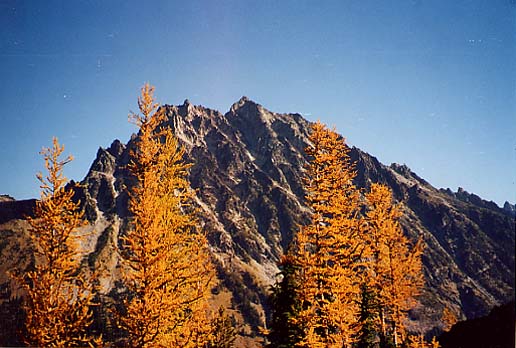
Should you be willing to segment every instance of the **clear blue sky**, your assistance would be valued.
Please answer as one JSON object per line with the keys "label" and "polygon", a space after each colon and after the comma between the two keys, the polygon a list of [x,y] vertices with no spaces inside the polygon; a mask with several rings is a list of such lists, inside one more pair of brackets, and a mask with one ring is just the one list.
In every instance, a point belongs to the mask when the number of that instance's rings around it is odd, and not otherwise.
{"label": "clear blue sky", "polygon": [[126,142],[135,128],[127,123],[127,111],[136,109],[136,98],[143,83],[148,81],[156,86],[158,99],[161,103],[180,104],[184,99],[225,112],[244,94],[275,112],[300,112],[312,121],[317,119],[334,126],[354,145],[376,156],[384,163],[404,163],[437,187],[463,188],[498,203],[516,200],[516,2],[509,0],[473,1],[425,0],[373,1],[114,1],[30,1],[0,0],[0,117],[2,133],[0,140],[0,192],[21,199],[39,196],[35,173],[44,167],[38,152],[55,134],[76,159],[65,170],[69,178],[79,180],[86,174],[99,146],[107,147],[115,137]]}

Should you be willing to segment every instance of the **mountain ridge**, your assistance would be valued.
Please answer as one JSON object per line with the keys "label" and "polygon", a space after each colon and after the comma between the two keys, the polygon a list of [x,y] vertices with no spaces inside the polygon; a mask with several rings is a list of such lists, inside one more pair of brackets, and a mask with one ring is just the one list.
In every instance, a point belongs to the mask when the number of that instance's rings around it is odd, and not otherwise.
{"label": "mountain ridge", "polygon": [[[201,213],[201,228],[207,231],[211,249],[222,285],[215,293],[216,298],[224,298],[224,305],[244,322],[241,336],[256,336],[259,326],[265,326],[269,312],[267,300],[268,287],[274,282],[278,270],[276,264],[299,226],[308,221],[309,211],[304,202],[303,178],[310,123],[299,114],[274,113],[246,97],[241,97],[225,114],[199,105],[193,105],[187,100],[181,105],[161,105],[170,125],[186,151],[186,160],[191,163],[190,181],[196,192],[195,201]],[[418,304],[410,314],[410,327],[415,331],[429,333],[441,330],[440,316],[443,308],[448,307],[460,318],[472,318],[485,314],[493,307],[513,299],[514,282],[514,218],[509,207],[501,208],[459,189],[457,193],[435,188],[404,165],[394,164],[387,166],[360,149],[352,147],[349,154],[357,169],[356,185],[365,190],[374,182],[384,183],[392,188],[395,200],[402,204],[404,215],[401,222],[405,233],[414,241],[421,236],[427,245],[423,260],[426,285]],[[130,158],[130,150],[137,135],[133,135],[126,145],[116,139],[108,148],[99,148],[96,157],[75,196],[81,201],[90,224],[91,237],[84,247],[89,265],[101,271],[105,300],[114,297],[119,286],[117,243],[124,231],[127,214],[127,187],[132,185],[125,168]],[[0,224],[0,231],[13,230],[11,219]],[[2,257],[11,254],[4,248],[0,250]],[[5,212],[0,202],[0,217]]]}

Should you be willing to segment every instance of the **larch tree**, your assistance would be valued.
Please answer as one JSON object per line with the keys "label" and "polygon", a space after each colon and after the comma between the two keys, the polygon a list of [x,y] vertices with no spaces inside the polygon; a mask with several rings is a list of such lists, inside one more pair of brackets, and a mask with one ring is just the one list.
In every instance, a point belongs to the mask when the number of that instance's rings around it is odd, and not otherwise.
{"label": "larch tree", "polygon": [[403,233],[399,220],[402,214],[399,206],[393,204],[391,191],[387,186],[379,184],[372,184],[370,192],[366,194],[366,202],[369,209],[366,214],[368,243],[370,247],[370,260],[368,264],[369,275],[368,279],[370,287],[375,293],[379,310],[378,316],[379,326],[380,346],[385,346],[390,338],[395,347],[399,346],[406,338],[404,324],[408,310],[413,306],[415,297],[423,285],[423,280],[421,260],[422,245],[420,240],[411,248],[408,240]]}
{"label": "larch tree", "polygon": [[427,342],[422,334],[418,335],[409,335],[406,343],[405,346],[409,348],[440,348],[440,345],[438,341],[435,336],[433,336],[431,341]]}
{"label": "larch tree", "polygon": [[356,334],[353,324],[358,313],[357,300],[360,291],[358,274],[363,244],[360,239],[359,192],[353,184],[353,180],[356,174],[349,158],[349,151],[343,139],[334,131],[317,122],[312,127],[310,138],[311,144],[306,150],[309,160],[305,181],[307,203],[312,210],[310,223],[299,230],[296,236],[294,252],[299,284],[298,295],[302,310],[293,321],[303,328],[303,341],[297,346],[310,347],[349,347]]}
{"label": "larch tree", "polygon": [[35,260],[34,268],[24,275],[16,275],[15,279],[20,282],[26,293],[23,307],[26,315],[25,321],[24,340],[29,346],[52,347],[91,346],[100,344],[100,339],[92,337],[87,331],[92,322],[92,309],[94,292],[92,279],[89,275],[81,273],[79,269],[81,259],[80,242],[84,236],[77,230],[85,224],[79,203],[72,200],[74,194],[73,190],[64,188],[67,181],[63,174],[63,166],[72,160],[71,155],[65,159],[60,158],[65,148],[54,137],[52,148],[43,148],[42,153],[48,174],[39,173],[37,177],[41,183],[41,199],[36,202],[34,217],[28,218],[30,236],[34,250]]}
{"label": "larch tree", "polygon": [[209,337],[210,322],[207,316],[207,300],[214,273],[209,254],[205,235],[196,230],[196,221],[191,204],[194,194],[187,180],[188,165],[183,161],[184,151],[168,125],[163,109],[159,109],[153,96],[154,88],[146,84],[142,89],[138,102],[140,114],[130,113],[130,120],[139,127],[139,135],[135,141],[128,169],[135,183],[129,193],[129,204],[130,218],[128,231],[122,241],[122,262],[125,266],[123,279],[128,291],[121,310],[117,314],[120,328],[126,331],[128,338],[126,344],[133,347],[203,347]]}
{"label": "larch tree", "polygon": [[453,311],[448,307],[444,307],[442,313],[441,320],[443,325],[443,329],[444,331],[448,331],[456,324],[458,320],[457,317]]}
{"label": "larch tree", "polygon": [[218,311],[217,315],[212,319],[211,324],[212,329],[211,332],[211,337],[206,347],[207,348],[233,348],[237,335],[237,331],[235,327],[234,318],[229,316],[225,311],[223,307],[221,306]]}

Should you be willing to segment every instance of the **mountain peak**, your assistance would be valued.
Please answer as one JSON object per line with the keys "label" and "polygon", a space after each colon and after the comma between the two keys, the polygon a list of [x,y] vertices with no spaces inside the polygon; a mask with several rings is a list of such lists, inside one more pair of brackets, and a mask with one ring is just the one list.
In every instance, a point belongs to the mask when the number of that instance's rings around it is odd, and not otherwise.
{"label": "mountain peak", "polygon": [[[252,327],[263,326],[270,307],[263,300],[278,271],[276,264],[299,228],[309,220],[304,181],[307,156],[304,150],[309,144],[310,123],[297,114],[274,113],[243,95],[226,114],[200,105],[192,105],[187,98],[182,105],[161,105],[169,123],[185,152],[185,161],[192,164],[188,177],[194,193],[194,207],[199,210],[199,225],[207,235],[224,291],[224,296],[215,298],[226,306],[236,304],[243,321]],[[450,190],[437,190],[420,178],[405,165],[394,164],[388,167],[369,154],[353,146],[349,158],[356,163],[356,185],[366,191],[372,182],[388,184],[405,215],[400,221],[406,235],[414,242],[420,239],[426,244],[423,260],[427,285],[414,312],[413,328],[421,332],[441,327],[441,311],[444,306],[452,308],[462,318],[481,315],[494,305],[506,302],[514,296],[514,218],[516,207],[507,202],[502,210],[460,189],[457,195]],[[119,265],[120,257],[117,246],[129,225],[128,192],[135,182],[126,169],[138,134],[134,134],[126,145],[116,140],[106,149],[100,149],[87,175],[76,192],[91,226],[85,246],[88,250],[86,268],[99,272],[102,300],[109,304],[118,299],[109,298],[123,290]],[[31,213],[36,201],[16,202],[0,194],[0,264],[9,265],[0,269],[0,287],[6,290],[5,271],[12,263],[28,265],[30,260],[21,262],[5,255],[19,255],[18,245],[3,240],[28,236],[21,228],[6,233],[4,222],[15,226],[13,221]],[[7,302],[0,300],[0,333],[14,331],[5,328],[12,316]],[[99,321],[107,317],[106,306],[99,306]],[[12,253],[5,254],[11,245],[16,246]],[[250,295],[257,300],[249,305]]]}
{"label": "mountain peak", "polygon": [[232,105],[230,111],[234,112],[237,110],[242,108],[246,106],[258,106],[259,104],[253,101],[246,96],[242,96],[239,100]]}

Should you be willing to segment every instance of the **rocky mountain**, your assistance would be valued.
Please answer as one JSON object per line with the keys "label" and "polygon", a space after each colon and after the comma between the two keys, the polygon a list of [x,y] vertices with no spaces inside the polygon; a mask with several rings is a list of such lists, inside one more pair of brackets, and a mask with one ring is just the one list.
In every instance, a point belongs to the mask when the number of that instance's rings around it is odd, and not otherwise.
{"label": "rocky mountain", "polygon": [[[206,231],[222,285],[213,290],[215,303],[225,305],[242,325],[239,346],[252,346],[252,341],[244,338],[257,336],[258,327],[265,327],[268,313],[267,293],[278,271],[276,264],[300,224],[307,222],[309,210],[305,207],[302,180],[306,158],[303,150],[308,144],[309,122],[298,114],[280,114],[269,111],[243,96],[226,114],[187,102],[180,106],[162,105],[174,132],[187,151],[186,160],[193,164],[190,175],[191,185],[197,191],[196,202],[200,210],[202,228]],[[515,265],[514,250],[515,238],[514,207],[508,203],[501,208],[461,189],[457,192],[436,189],[404,165],[383,165],[374,157],[356,148],[351,148],[351,157],[356,162],[358,186],[365,189],[373,182],[384,182],[392,188],[396,200],[402,204],[404,213],[402,224],[405,232],[413,240],[422,237],[426,244],[423,260],[426,285],[416,308],[410,313],[412,330],[426,333],[439,331],[442,309],[447,306],[460,318],[472,318],[487,314],[490,309],[514,298]],[[96,268],[101,274],[103,301],[109,301],[116,296],[119,283],[117,244],[127,215],[127,187],[131,185],[125,168],[136,134],[126,145],[116,139],[108,149],[101,148],[75,196],[82,201],[89,222],[89,238],[84,244],[84,267]],[[5,276],[10,267],[25,267],[32,257],[18,256],[26,243],[23,216],[34,201],[17,202],[7,198],[0,201],[0,281],[3,291],[0,295],[0,306],[12,308],[4,314],[16,318],[16,308],[8,298],[15,292]]]}

